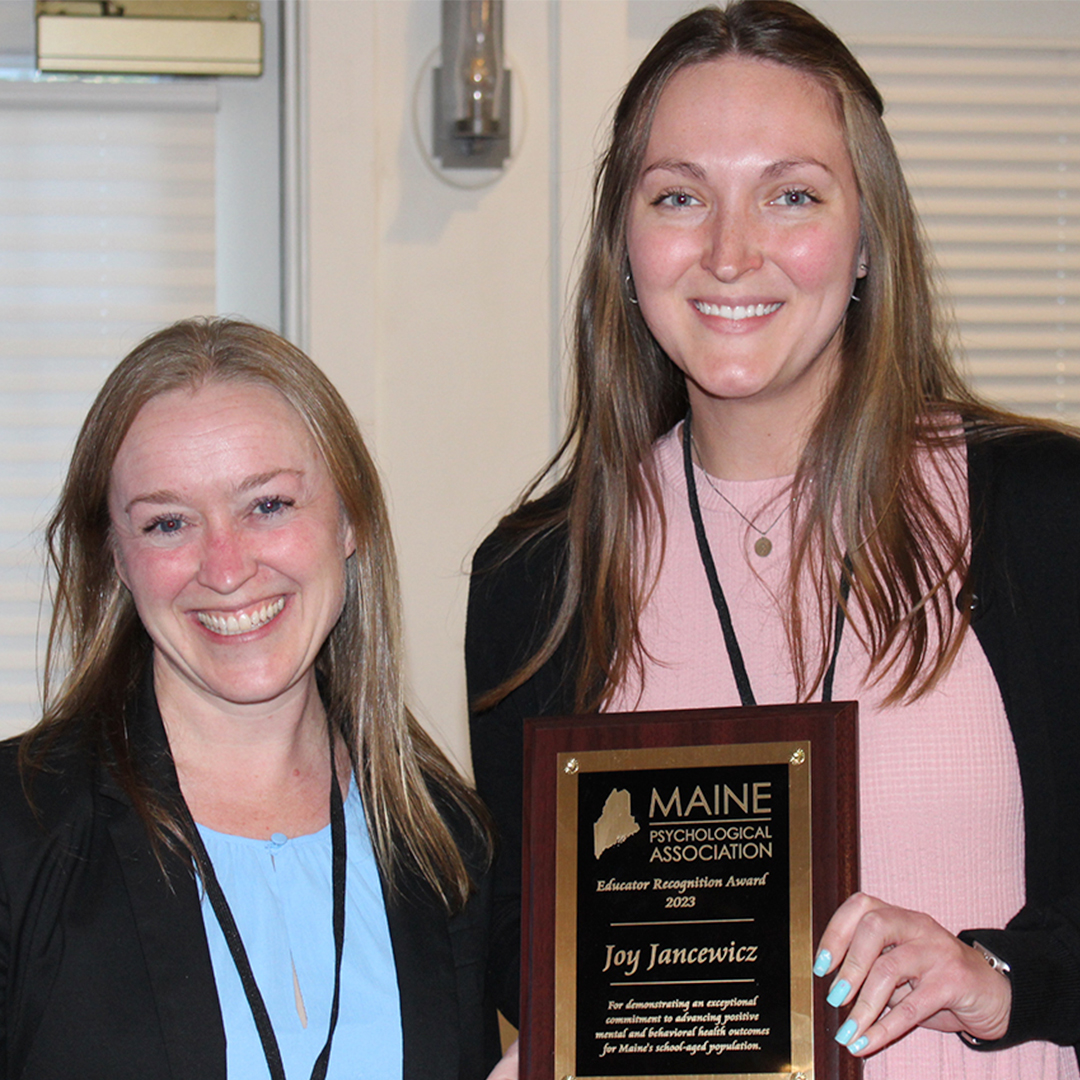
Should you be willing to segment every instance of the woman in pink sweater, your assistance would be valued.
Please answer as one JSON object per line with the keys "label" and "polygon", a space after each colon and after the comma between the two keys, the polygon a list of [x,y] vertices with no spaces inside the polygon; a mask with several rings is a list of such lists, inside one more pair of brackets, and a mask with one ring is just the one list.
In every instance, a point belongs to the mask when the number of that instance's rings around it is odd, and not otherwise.
{"label": "woman in pink sweater", "polygon": [[496,901],[507,972],[516,949],[521,720],[529,715],[807,701],[827,695],[860,701],[861,891],[840,907],[823,936],[813,973],[829,981],[828,1004],[847,1010],[837,1037],[874,1077],[1076,1077],[1080,1024],[1080,873],[1065,841],[1080,821],[1080,801],[1064,762],[1080,749],[1080,585],[1072,552],[1080,521],[1080,443],[981,403],[958,378],[936,307],[915,213],[870,79],[835,35],[801,8],[778,0],[741,0],[723,9],[702,9],[674,24],[645,59],[623,93],[600,170],[576,313],[576,393],[569,430],[540,494],[536,483],[480,550],[474,564],[467,646],[477,781],[503,832],[504,855]]}

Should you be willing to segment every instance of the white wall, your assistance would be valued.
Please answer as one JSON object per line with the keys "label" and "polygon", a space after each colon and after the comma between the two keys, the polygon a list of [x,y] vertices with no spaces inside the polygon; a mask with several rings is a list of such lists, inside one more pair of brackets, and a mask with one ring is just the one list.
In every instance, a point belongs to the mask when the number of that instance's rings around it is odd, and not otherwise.
{"label": "white wall", "polygon": [[414,705],[443,738],[460,764],[467,761],[464,678],[461,657],[469,552],[531,474],[542,466],[549,449],[549,372],[554,336],[551,318],[552,217],[548,80],[551,7],[538,2],[511,3],[507,21],[517,87],[528,99],[528,127],[519,158],[495,186],[472,193],[442,184],[425,165],[411,127],[414,84],[439,39],[440,11],[438,2],[315,2],[307,4],[310,230],[310,351],[346,395],[360,420],[387,482],[402,572]]}
{"label": "white wall", "polygon": [[[460,762],[468,759],[462,645],[468,562],[473,548],[547,457],[560,424],[563,298],[586,211],[592,165],[609,109],[633,66],[667,24],[697,4],[676,0],[507,0],[507,47],[513,61],[516,92],[527,98],[527,125],[519,156],[497,184],[480,192],[458,191],[441,183],[424,164],[411,128],[413,86],[439,38],[438,0],[309,0],[305,3],[310,209],[310,350],[347,396],[362,424],[387,481],[402,570],[414,701]],[[1080,0],[810,0],[809,5],[844,35],[944,33],[1052,37],[1080,34]]]}

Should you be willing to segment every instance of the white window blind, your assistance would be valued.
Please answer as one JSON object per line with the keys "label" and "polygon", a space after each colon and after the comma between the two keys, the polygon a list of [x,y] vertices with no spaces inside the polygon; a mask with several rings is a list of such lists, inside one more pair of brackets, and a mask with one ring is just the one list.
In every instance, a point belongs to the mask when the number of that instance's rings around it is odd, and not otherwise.
{"label": "white window blind", "polygon": [[969,41],[945,45],[918,41],[858,44],[856,51],[886,100],[886,118],[955,307],[969,374],[981,394],[1016,411],[1080,423],[1080,19],[1075,40],[1064,42]]}
{"label": "white window blind", "polygon": [[40,711],[39,680],[48,615],[42,604],[43,564],[41,526],[52,508],[77,429],[106,374],[141,337],[169,321],[215,310],[214,127],[217,93],[214,83],[74,83],[0,82],[0,473],[0,736],[16,732],[31,724]]}

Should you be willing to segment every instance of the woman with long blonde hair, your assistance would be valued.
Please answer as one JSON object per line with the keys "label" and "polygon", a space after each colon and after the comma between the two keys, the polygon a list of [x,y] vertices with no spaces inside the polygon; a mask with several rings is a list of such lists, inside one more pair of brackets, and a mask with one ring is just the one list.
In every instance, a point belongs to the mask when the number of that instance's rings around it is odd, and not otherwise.
{"label": "woman with long blonde hair", "polygon": [[320,370],[300,351],[267,329],[219,318],[180,322],[145,339],[109,375],[82,428],[48,536],[55,583],[43,720],[24,736],[0,746],[0,993],[0,1070],[5,1077],[178,1078],[353,1077],[483,1079],[498,1053],[485,982],[489,904],[487,819],[482,806],[405,708],[396,564],[378,476],[347,406]]}

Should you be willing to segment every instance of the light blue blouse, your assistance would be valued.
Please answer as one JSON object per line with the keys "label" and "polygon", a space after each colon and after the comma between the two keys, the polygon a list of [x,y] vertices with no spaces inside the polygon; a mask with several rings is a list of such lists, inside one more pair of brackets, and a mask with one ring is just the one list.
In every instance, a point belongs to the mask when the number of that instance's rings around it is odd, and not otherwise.
{"label": "light blue blouse", "polygon": [[[276,1034],[287,1080],[307,1080],[327,1035],[334,980],[334,947],[332,921],[332,847],[330,825],[312,835],[290,838],[277,833],[269,842],[225,834],[197,826],[234,917]],[[346,918],[339,1015],[327,1076],[328,1080],[400,1080],[402,1073],[402,1042],[399,994],[382,889],[358,791],[353,781],[344,804],[347,841]],[[228,1080],[268,1080],[269,1072],[252,1014],[229,949],[208,899],[203,894],[202,911],[226,1035]]]}

